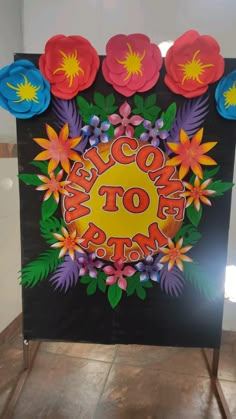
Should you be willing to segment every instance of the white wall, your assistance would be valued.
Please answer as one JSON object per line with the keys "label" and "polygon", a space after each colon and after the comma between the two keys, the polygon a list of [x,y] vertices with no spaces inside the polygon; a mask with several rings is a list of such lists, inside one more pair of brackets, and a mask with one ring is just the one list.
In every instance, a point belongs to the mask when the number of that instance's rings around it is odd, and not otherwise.
{"label": "white wall", "polygon": [[[0,158],[0,232],[0,301],[0,333],[21,311],[21,290],[17,280],[17,273],[20,268],[20,252],[19,229],[19,204],[17,178],[17,159]],[[15,52],[22,51],[23,41],[21,26],[22,0],[0,0],[0,68],[11,63]],[[15,118],[0,108],[0,142],[16,143],[16,125]],[[12,188],[7,189],[8,181],[4,182],[6,178],[12,179],[13,183]]]}
{"label": "white wall", "polygon": [[[0,68],[7,65],[13,61],[13,53],[22,51],[23,42],[23,38],[21,24],[21,15],[23,2],[20,0],[0,0]],[[2,109],[0,107],[0,142],[16,142],[16,128],[15,118]]]}

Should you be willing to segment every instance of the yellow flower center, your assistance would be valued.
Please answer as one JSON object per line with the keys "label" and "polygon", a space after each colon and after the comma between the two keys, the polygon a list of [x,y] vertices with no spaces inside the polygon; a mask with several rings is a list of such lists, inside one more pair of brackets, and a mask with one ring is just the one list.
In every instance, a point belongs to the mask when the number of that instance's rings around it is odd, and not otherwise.
{"label": "yellow flower center", "polygon": [[124,67],[127,72],[127,74],[124,80],[127,80],[130,76],[134,74],[137,75],[143,75],[142,68],[142,62],[145,56],[146,52],[145,49],[141,56],[137,53],[133,51],[131,46],[128,42],[127,44],[128,48],[128,52],[126,54],[125,60],[122,61],[118,59],[116,59],[118,63],[124,65]]}
{"label": "yellow flower center", "polygon": [[211,64],[206,64],[204,65],[199,58],[197,60],[197,56],[200,52],[200,50],[197,50],[193,56],[192,60],[184,64],[179,64],[179,66],[183,71],[184,75],[182,81],[182,86],[186,80],[195,80],[200,84],[204,83],[200,80],[200,76],[204,73],[204,69],[209,67],[213,67],[215,65]]}
{"label": "yellow flower center", "polygon": [[64,71],[66,76],[69,80],[69,87],[71,87],[74,79],[77,76],[81,73],[84,75],[84,71],[80,66],[80,62],[78,59],[77,54],[77,50],[74,51],[74,53],[66,55],[62,50],[59,51],[63,58],[62,57],[62,62],[61,67],[58,68],[52,73],[55,74],[60,71]]}
{"label": "yellow flower center", "polygon": [[15,90],[17,95],[20,99],[13,102],[17,103],[22,102],[26,100],[27,101],[32,101],[36,103],[39,103],[37,93],[41,86],[35,86],[30,83],[27,78],[24,74],[22,74],[24,81],[23,83],[19,83],[18,82],[17,87],[7,82],[7,86],[12,89]]}
{"label": "yellow flower center", "polygon": [[223,94],[225,98],[225,107],[226,109],[230,107],[231,106],[236,106],[236,82],[234,82],[232,86]]}

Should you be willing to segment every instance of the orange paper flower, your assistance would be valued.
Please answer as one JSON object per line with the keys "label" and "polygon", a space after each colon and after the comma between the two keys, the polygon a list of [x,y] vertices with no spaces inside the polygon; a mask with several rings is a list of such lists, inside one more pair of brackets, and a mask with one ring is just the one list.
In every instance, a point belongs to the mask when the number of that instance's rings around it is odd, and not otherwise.
{"label": "orange paper flower", "polygon": [[49,39],[45,47],[45,53],[39,58],[39,67],[46,80],[50,81],[52,93],[57,97],[64,99],[70,99],[77,95],[79,91],[84,90],[91,86],[96,76],[100,64],[97,52],[87,39],[80,36],[72,36],[56,35]]}
{"label": "orange paper flower", "polygon": [[205,155],[205,153],[212,149],[218,142],[209,142],[201,145],[203,134],[203,127],[194,135],[191,141],[185,131],[181,129],[180,132],[180,144],[168,142],[168,146],[171,151],[179,155],[172,158],[166,162],[166,165],[171,166],[181,165],[179,172],[179,178],[183,179],[191,168],[195,175],[202,179],[203,177],[203,173],[201,165],[216,165],[217,163],[210,157]]}
{"label": "orange paper flower", "polygon": [[165,60],[165,65],[167,73],[165,77],[165,83],[169,88],[172,91],[185,97],[190,98],[199,96],[206,92],[209,84],[218,80],[224,74],[224,60],[220,53],[220,48],[218,43],[213,37],[206,35],[200,35],[197,31],[191,30],[186,32],[175,41],[173,45],[168,51]]}
{"label": "orange paper flower", "polygon": [[62,235],[57,233],[53,233],[54,237],[60,241],[57,242],[50,246],[53,248],[61,248],[61,250],[58,257],[60,258],[62,257],[68,252],[72,260],[74,260],[75,256],[75,251],[77,251],[84,254],[84,250],[78,245],[84,241],[85,240],[78,237],[77,234],[76,230],[75,230],[71,233],[68,232],[66,228],[62,227]]}
{"label": "orange paper flower", "polygon": [[217,191],[205,189],[211,184],[212,180],[213,179],[208,179],[206,180],[201,184],[198,176],[196,176],[195,180],[193,185],[187,182],[184,182],[185,187],[189,190],[181,194],[183,196],[187,197],[186,207],[190,206],[193,202],[196,210],[197,211],[199,211],[201,206],[201,202],[209,206],[211,206],[211,202],[210,201],[207,197],[208,196],[214,195]]}
{"label": "orange paper flower", "polygon": [[50,160],[48,168],[48,174],[55,170],[59,163],[60,162],[64,170],[68,173],[70,172],[70,164],[69,159],[74,161],[81,160],[80,155],[76,152],[72,150],[81,140],[83,136],[68,139],[69,133],[69,128],[67,122],[61,130],[58,137],[56,132],[50,125],[46,124],[46,129],[49,140],[42,138],[34,138],[33,140],[43,148],[46,150],[37,155],[34,160]]}
{"label": "orange paper flower", "polygon": [[44,201],[48,199],[53,194],[54,199],[58,204],[59,200],[59,193],[65,195],[69,195],[68,190],[67,192],[64,188],[64,187],[72,182],[69,181],[61,181],[64,172],[61,170],[56,177],[53,171],[49,174],[49,178],[43,175],[38,175],[38,177],[44,184],[37,187],[36,186],[36,190],[42,191],[47,190],[45,194],[43,199]]}
{"label": "orange paper flower", "polygon": [[171,239],[168,239],[168,248],[166,247],[160,248],[160,251],[165,254],[160,260],[160,262],[169,262],[168,265],[168,271],[170,271],[174,266],[176,264],[178,268],[183,272],[184,268],[182,261],[188,262],[192,262],[192,259],[184,254],[192,248],[192,246],[188,246],[182,247],[183,242],[183,238],[180,238],[175,245]]}

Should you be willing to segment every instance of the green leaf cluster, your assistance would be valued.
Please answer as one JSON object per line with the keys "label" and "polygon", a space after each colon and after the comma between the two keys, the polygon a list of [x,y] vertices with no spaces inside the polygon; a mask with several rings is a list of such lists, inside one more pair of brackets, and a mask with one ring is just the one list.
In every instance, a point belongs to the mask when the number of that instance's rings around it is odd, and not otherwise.
{"label": "green leaf cluster", "polygon": [[127,278],[128,283],[126,292],[127,294],[127,296],[132,296],[130,295],[136,294],[138,298],[142,299],[143,301],[146,297],[146,289],[144,288],[152,288],[152,282],[150,281],[140,282],[140,274],[138,271],[135,275],[130,278]]}
{"label": "green leaf cluster", "polygon": [[97,278],[93,278],[88,275],[83,276],[80,281],[83,284],[87,285],[86,291],[87,295],[94,295],[98,288],[101,292],[105,293],[106,291],[106,279],[107,275],[103,272],[102,271],[98,271]]}

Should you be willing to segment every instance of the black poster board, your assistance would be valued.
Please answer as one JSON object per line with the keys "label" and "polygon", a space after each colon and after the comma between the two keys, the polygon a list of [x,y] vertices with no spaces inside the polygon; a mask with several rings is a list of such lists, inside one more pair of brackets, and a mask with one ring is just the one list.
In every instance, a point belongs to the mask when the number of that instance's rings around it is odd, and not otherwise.
{"label": "black poster board", "polygon": [[[203,215],[200,223],[201,243],[192,249],[191,257],[199,262],[200,267],[206,273],[210,285],[215,291],[214,298],[207,298],[205,293],[201,292],[201,286],[195,288],[192,280],[185,280],[183,293],[177,297],[164,293],[158,283],[146,291],[147,297],[144,301],[136,296],[123,296],[116,308],[112,309],[104,294],[98,292],[90,296],[86,296],[86,287],[82,284],[78,283],[66,292],[55,289],[47,279],[41,281],[34,287],[22,287],[23,303],[24,337],[29,340],[36,339],[45,340],[106,343],[104,344],[129,343],[155,345],[218,348],[220,344],[224,293],[224,276],[226,263],[231,195],[230,190],[222,196],[215,198],[212,207],[205,206]],[[221,167],[217,178],[232,183],[236,133],[236,125],[234,121],[225,120],[217,113],[214,95],[216,84],[209,86],[209,111],[204,124],[204,137],[209,141],[217,141],[218,145],[211,152],[211,156]],[[33,189],[20,181],[21,250],[22,254],[22,266],[25,266],[46,250],[45,242],[39,233],[40,212],[42,196]],[[28,120],[17,120],[17,130],[19,173],[38,173],[36,167],[29,165],[39,151],[39,147],[32,139],[36,137],[45,138],[45,122],[56,128],[58,124],[51,105],[43,114]],[[163,68],[157,85],[146,93],[142,93],[143,99],[153,93],[157,93],[157,103],[164,111],[174,101],[179,109],[187,99],[174,94],[163,83],[164,71]],[[113,90],[112,86],[105,82],[100,69],[94,84],[80,95],[92,103],[94,92],[101,92],[104,96],[114,93],[118,107],[124,102],[124,97]],[[39,54],[17,54],[15,60],[27,59],[38,65]],[[232,71],[236,65],[236,60],[225,59],[225,73]],[[134,104],[132,97],[127,99],[132,108]],[[201,277],[199,272],[199,281],[205,281]]]}

